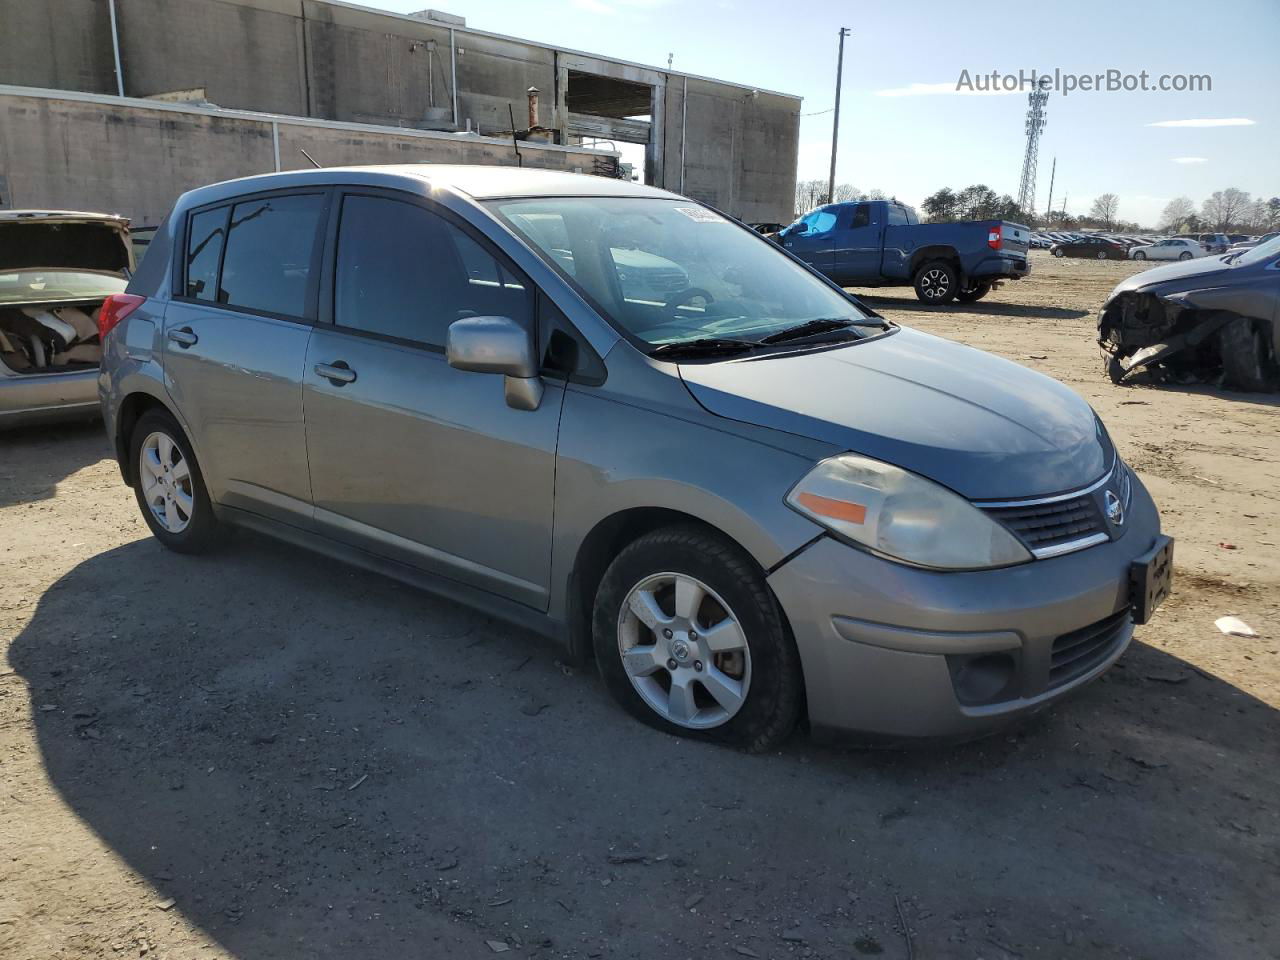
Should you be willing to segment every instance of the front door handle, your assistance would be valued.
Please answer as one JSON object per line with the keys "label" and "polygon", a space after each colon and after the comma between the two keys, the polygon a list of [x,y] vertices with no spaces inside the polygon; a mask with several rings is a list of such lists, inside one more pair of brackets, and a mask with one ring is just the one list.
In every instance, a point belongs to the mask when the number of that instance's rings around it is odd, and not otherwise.
{"label": "front door handle", "polygon": [[198,343],[198,337],[190,327],[184,327],[168,331],[167,336],[169,341],[185,349]]}
{"label": "front door handle", "polygon": [[337,385],[350,383],[356,380],[356,372],[349,367],[346,362],[341,360],[331,364],[317,363],[314,367],[315,373]]}

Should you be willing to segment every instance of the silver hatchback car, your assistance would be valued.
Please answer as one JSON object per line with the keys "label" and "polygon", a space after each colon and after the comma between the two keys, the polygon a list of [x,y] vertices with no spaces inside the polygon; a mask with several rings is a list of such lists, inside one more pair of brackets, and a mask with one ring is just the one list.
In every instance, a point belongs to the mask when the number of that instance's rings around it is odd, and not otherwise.
{"label": "silver hatchback car", "polygon": [[155,537],[176,551],[208,550],[229,526],[249,527],[400,578],[560,639],[576,657],[593,656],[608,689],[630,713],[662,729],[762,750],[780,742],[803,717],[816,733],[855,732],[869,738],[971,737],[1043,706],[1105,672],[1170,588],[1171,548],[1147,491],[1121,460],[1091,407],[1065,386],[1018,365],[887,321],[755,232],[692,200],[636,184],[545,171],[425,165],[311,170],[220,183],[182,195],[126,291],[106,304],[100,399],[122,470]]}

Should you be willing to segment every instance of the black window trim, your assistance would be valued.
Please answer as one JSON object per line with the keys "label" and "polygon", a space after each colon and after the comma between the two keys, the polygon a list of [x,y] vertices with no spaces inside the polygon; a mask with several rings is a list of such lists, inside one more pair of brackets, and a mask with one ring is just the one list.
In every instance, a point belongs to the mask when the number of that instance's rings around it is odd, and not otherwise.
{"label": "black window trim", "polygon": [[[531,313],[534,324],[533,334],[535,345],[541,347],[543,327],[542,304],[544,299],[563,314],[554,299],[529,277],[523,269],[482,232],[456,213],[438,202],[406,190],[360,185],[339,185],[334,188],[324,241],[324,257],[321,269],[317,325],[343,335],[383,342],[441,356],[445,354],[445,346],[336,324],[336,285],[337,247],[343,203],[347,197],[357,196],[406,203],[438,216],[467,235],[504,270],[521,283],[532,298]],[[558,381],[594,385],[603,384],[603,378],[574,373],[567,376],[562,372],[540,367],[540,376]],[[589,351],[602,368],[602,359],[587,340],[565,315],[564,320],[581,350]]]}
{"label": "black window trim", "polygon": [[[255,192],[226,198],[187,209],[183,216],[180,242],[175,247],[170,300],[203,308],[261,317],[310,326],[316,323],[318,298],[320,293],[320,271],[323,264],[324,244],[332,214],[335,188],[327,184]],[[186,295],[186,279],[188,242],[193,216],[225,207],[229,213],[237,204],[273,198],[277,196],[320,196],[322,204],[312,248],[303,316],[266,311],[213,300],[205,300]],[[229,238],[229,232],[224,238],[215,279],[215,292],[221,288],[221,275]]]}

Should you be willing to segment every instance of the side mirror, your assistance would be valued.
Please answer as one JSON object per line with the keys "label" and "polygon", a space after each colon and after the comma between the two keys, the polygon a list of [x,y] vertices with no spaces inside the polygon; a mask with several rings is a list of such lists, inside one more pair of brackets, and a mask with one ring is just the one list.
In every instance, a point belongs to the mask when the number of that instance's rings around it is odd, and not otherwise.
{"label": "side mirror", "polygon": [[500,374],[504,376],[504,393],[506,402],[511,408],[532,411],[539,407],[543,392],[543,384],[538,372],[539,367],[533,333],[526,325],[508,317],[498,316],[475,316],[454,321],[448,328],[446,342],[446,357],[450,366],[456,369],[481,373]]}

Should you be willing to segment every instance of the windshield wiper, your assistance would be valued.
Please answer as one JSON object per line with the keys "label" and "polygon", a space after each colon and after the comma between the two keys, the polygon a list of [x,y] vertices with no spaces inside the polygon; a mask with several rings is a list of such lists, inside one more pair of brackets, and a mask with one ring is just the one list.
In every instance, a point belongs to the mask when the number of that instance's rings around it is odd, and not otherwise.
{"label": "windshield wiper", "polygon": [[705,337],[684,341],[672,342],[659,345],[650,352],[650,357],[667,358],[678,356],[710,356],[720,354],[729,354],[746,352],[754,349],[760,345],[755,341],[726,338]]}
{"label": "windshield wiper", "polygon": [[855,326],[870,326],[888,329],[888,323],[882,319],[874,319],[858,320],[846,318],[817,318],[782,330],[762,338],[760,342],[764,344],[773,344],[802,338]]}

